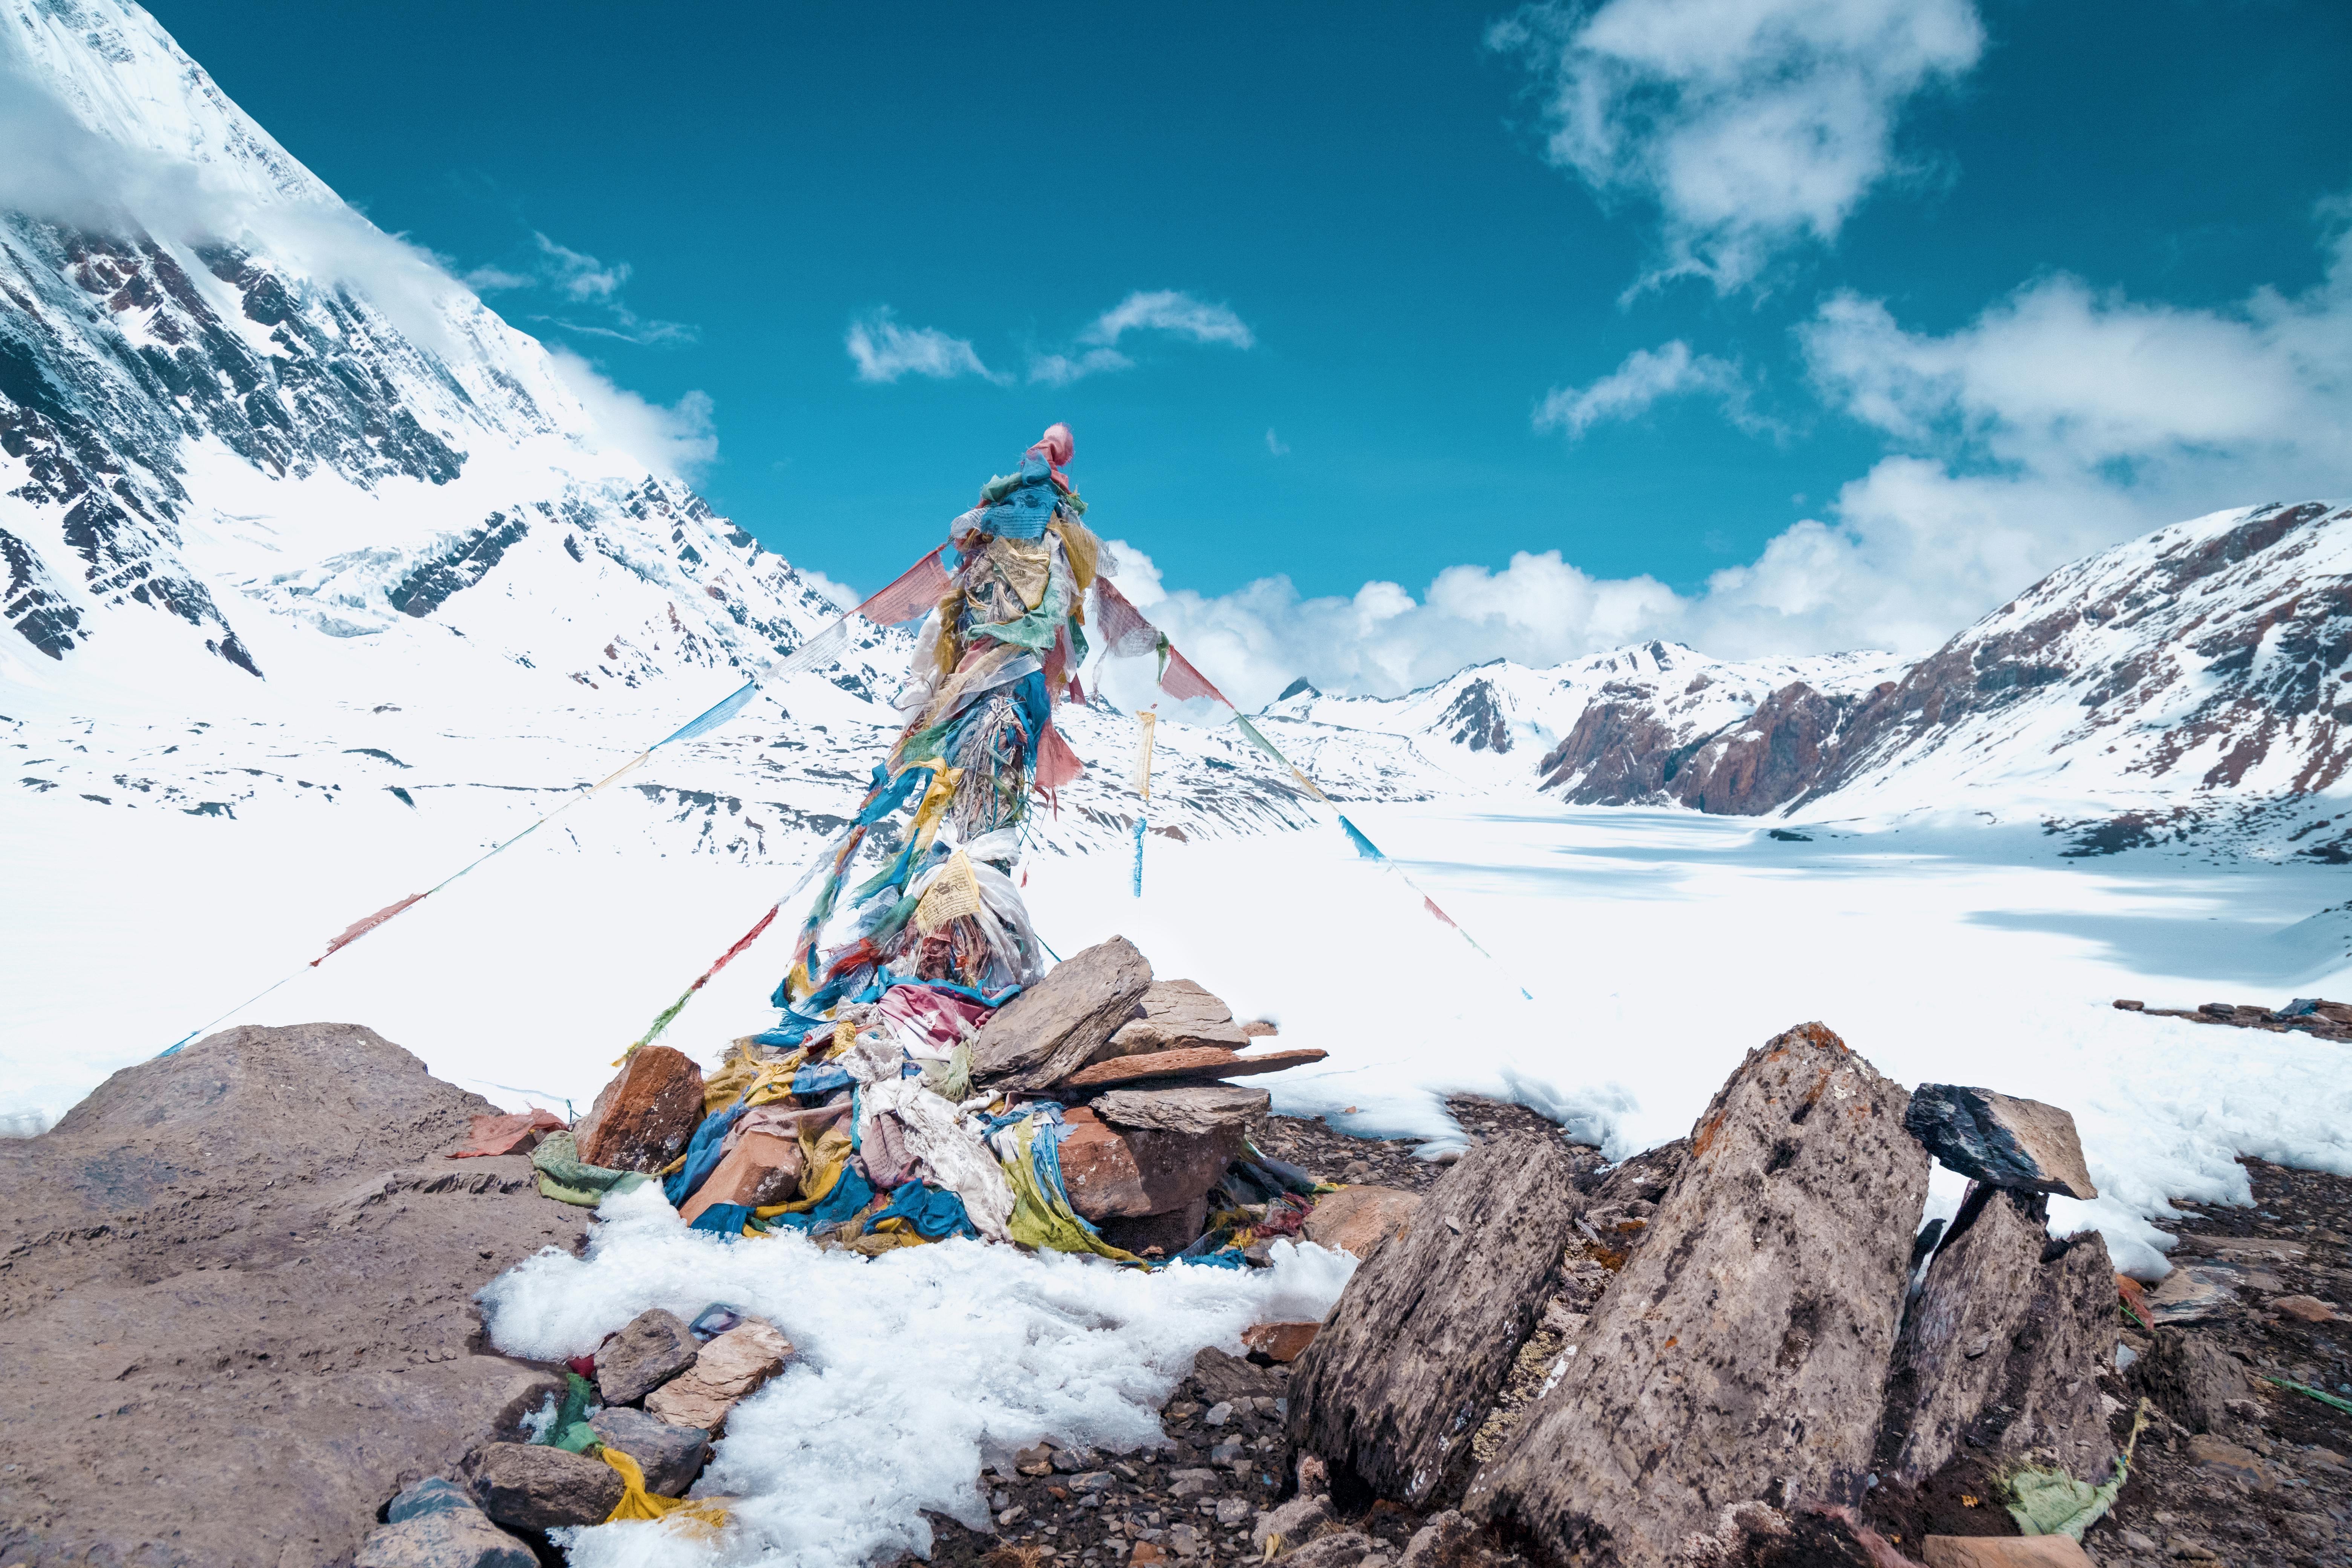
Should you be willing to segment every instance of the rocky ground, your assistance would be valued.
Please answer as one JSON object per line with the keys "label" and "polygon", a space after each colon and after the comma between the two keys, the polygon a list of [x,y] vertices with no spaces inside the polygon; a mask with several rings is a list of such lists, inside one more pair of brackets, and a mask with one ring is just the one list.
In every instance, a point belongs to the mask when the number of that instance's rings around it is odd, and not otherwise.
{"label": "rocky ground", "polygon": [[[505,1436],[557,1386],[553,1371],[489,1353],[469,1298],[488,1279],[541,1245],[580,1246],[588,1213],[539,1197],[523,1156],[446,1159],[484,1102],[429,1078],[408,1055],[362,1027],[325,1025],[288,1031],[236,1031],[119,1075],[47,1136],[0,1143],[6,1236],[0,1266],[0,1563],[347,1564],[396,1489],[450,1473],[485,1439]],[[2352,1180],[2249,1161],[2252,1207],[2185,1205],[2175,1275],[2122,1330],[2129,1363],[2097,1377],[2111,1436],[2120,1445],[2145,1394],[2152,1410],[2126,1488],[2084,1543],[2099,1564],[2352,1563],[2352,1415],[2286,1384],[2352,1400]],[[1040,1446],[986,1478],[993,1519],[984,1532],[939,1519],[933,1562],[992,1567],[1282,1560],[1321,1568],[1533,1562],[1530,1544],[1472,1530],[1449,1511],[1375,1497],[1296,1447],[1289,1427],[1296,1368],[1207,1351],[1163,1408],[1164,1447],[1125,1457]],[[1472,1149],[1533,1134],[1551,1142],[1582,1206],[1473,1442],[1482,1465],[1505,1450],[1612,1279],[1640,1249],[1683,1156],[1675,1144],[1610,1171],[1524,1108],[1465,1098],[1450,1103]],[[1276,1117],[1260,1140],[1266,1152],[1335,1180],[1444,1197],[1464,1165],[1420,1157],[1415,1142],[1356,1139],[1321,1121]],[[1906,1552],[1924,1534],[2003,1536],[2013,1529],[1993,1498],[1999,1459],[1964,1456],[1927,1488],[1875,1493],[1862,1516]]]}
{"label": "rocky ground", "polygon": [[348,1562],[392,1493],[409,1480],[450,1470],[482,1437],[511,1427],[561,1383],[550,1371],[488,1352],[471,1295],[496,1275],[544,1245],[579,1246],[589,1212],[541,1198],[527,1157],[443,1159],[488,1102],[428,1076],[416,1059],[363,1026],[326,1023],[287,1029],[235,1029],[115,1075],[46,1135],[0,1142],[0,1560],[10,1565],[136,1563],[143,1568],[302,1568]]}

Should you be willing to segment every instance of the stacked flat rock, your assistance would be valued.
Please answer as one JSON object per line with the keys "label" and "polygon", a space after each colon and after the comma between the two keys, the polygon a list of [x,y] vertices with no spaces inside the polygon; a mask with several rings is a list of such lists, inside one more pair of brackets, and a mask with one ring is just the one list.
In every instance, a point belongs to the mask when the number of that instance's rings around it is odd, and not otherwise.
{"label": "stacked flat rock", "polygon": [[1132,1250],[1178,1251],[1202,1234],[1208,1195],[1268,1113],[1269,1095],[1219,1081],[1324,1059],[1321,1050],[1242,1053],[1271,1026],[1238,1024],[1227,1005],[1192,980],[1154,980],[1147,959],[1125,939],[1115,937],[1061,963],[984,1023],[971,1042],[973,1080],[986,1089],[1048,1096],[1065,1102],[1066,1132],[1056,1153],[1073,1209],[1103,1227],[1107,1241]]}
{"label": "stacked flat rock", "polygon": [[2096,1197],[2072,1115],[2062,1109],[1983,1089],[1941,1084],[1922,1084],[1913,1092],[1903,1124],[1941,1164],[1980,1182],[2031,1193],[2064,1195],[2088,1201]]}

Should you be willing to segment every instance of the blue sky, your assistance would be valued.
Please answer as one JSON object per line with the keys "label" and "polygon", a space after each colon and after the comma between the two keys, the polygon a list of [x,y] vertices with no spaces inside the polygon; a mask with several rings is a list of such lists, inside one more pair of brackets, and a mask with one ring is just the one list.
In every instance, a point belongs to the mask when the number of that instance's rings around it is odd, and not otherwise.
{"label": "blue sky", "polygon": [[1078,482],[1173,626],[1249,693],[1303,671],[1328,687],[1391,690],[1500,653],[1540,662],[1658,634],[1730,654],[1930,643],[2072,555],[2213,507],[2351,489],[2352,263],[2341,243],[2352,184],[2352,10],[2332,1],[1611,0],[1600,6],[699,7],[220,5],[163,0],[152,8],[236,100],[376,223],[436,252],[509,318],[653,404],[644,420],[719,508],[790,557],[858,586],[891,574],[1053,417],[1076,426]]}

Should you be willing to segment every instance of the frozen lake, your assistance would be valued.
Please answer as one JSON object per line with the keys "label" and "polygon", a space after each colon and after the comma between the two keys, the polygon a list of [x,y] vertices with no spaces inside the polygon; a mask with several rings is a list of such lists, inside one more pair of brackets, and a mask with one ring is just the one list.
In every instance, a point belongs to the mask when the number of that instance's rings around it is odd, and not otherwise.
{"label": "frozen lake", "polygon": [[[1364,1132],[1446,1135],[1441,1096],[1455,1089],[1527,1099],[1621,1152],[1683,1134],[1742,1053],[1793,1023],[1819,1018],[1893,1079],[1969,1082],[2050,1100],[2075,1112],[2104,1200],[2092,1207],[2123,1259],[2157,1267],[2144,1221],[2168,1196],[2238,1196],[2233,1154],[2242,1152],[2352,1173],[2352,1078],[2340,1046],[2117,1014],[2117,995],[2164,1005],[2352,993],[2352,966],[2287,928],[2345,896],[2340,868],[2207,863],[2150,853],[2069,860],[2038,830],[1958,825],[1809,828],[1811,842],[1775,841],[1754,821],[1524,802],[1349,807],[1352,818],[1494,954],[1482,959],[1336,829],[1186,845],[1150,838],[1140,900],[1122,858],[1033,856],[1028,892],[1040,932],[1064,956],[1117,931],[1137,942],[1163,976],[1192,976],[1330,1060],[1265,1081],[1282,1109],[1323,1113]],[[436,879],[454,859],[447,822],[383,811],[354,836],[352,816],[283,810],[230,823],[108,811],[49,798],[20,803],[0,826],[10,886],[9,1005],[0,1026],[8,1110],[36,1122],[315,954],[350,920]],[[617,800],[587,806],[232,1020],[359,1020],[419,1054],[435,1071],[504,1101],[585,1107],[625,1046],[797,872],[654,850],[640,815]],[[705,1059],[771,1018],[766,1003],[791,941],[782,919],[686,1011],[667,1039]]]}

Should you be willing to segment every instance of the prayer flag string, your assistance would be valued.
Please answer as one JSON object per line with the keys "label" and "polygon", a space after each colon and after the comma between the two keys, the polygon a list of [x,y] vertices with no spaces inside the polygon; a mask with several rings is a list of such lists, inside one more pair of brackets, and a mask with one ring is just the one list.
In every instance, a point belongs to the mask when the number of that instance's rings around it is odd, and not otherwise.
{"label": "prayer flag string", "polygon": [[[763,684],[836,662],[849,649],[854,620],[862,617],[884,626],[896,625],[926,613],[946,593],[950,580],[940,560],[945,545],[934,548],[897,578],[782,658],[765,661],[743,685],[669,734],[649,745],[610,773],[421,892],[407,896],[345,927],[318,956],[192,1031],[160,1054],[172,1055],[219,1023],[249,1006],[449,885],[581,803],[593,797],[645,763],[661,747],[706,735],[741,713]],[[752,930],[724,953],[652,1026],[632,1050],[658,1035],[692,995],[763,931],[776,911],[773,906]],[[786,899],[805,883],[818,863],[814,862]]]}

